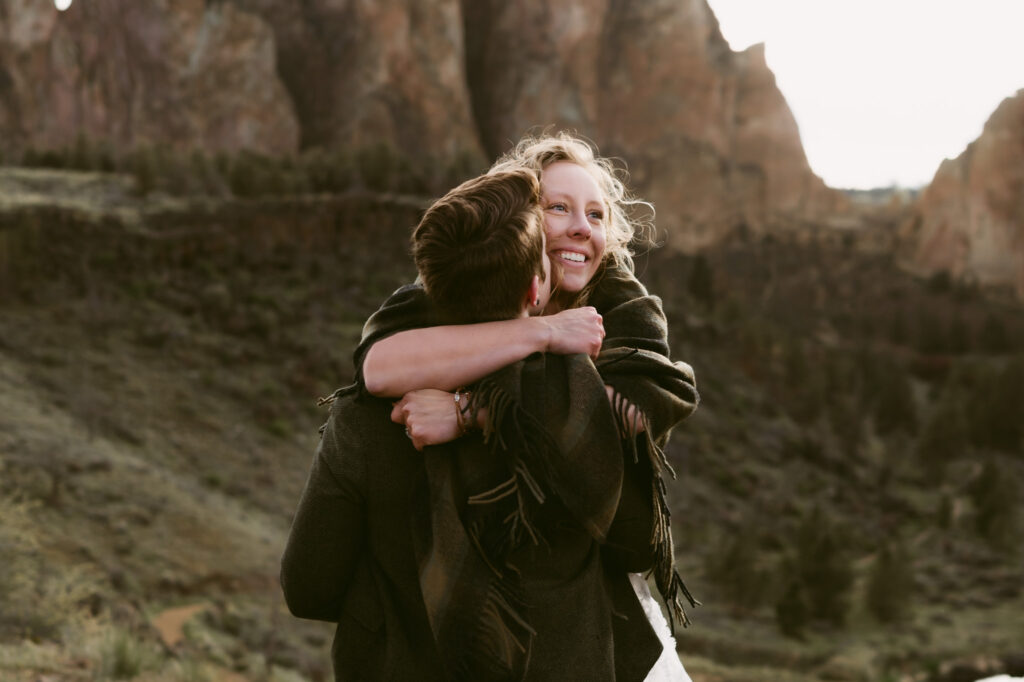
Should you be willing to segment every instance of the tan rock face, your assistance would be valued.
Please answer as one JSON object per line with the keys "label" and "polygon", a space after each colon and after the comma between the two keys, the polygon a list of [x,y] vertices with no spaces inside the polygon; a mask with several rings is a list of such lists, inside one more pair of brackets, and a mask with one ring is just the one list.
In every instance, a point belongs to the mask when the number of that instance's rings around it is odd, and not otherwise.
{"label": "tan rock face", "polygon": [[239,5],[263,17],[274,28],[278,45],[279,70],[302,121],[302,146],[359,147],[382,141],[409,155],[442,159],[460,154],[476,155],[483,164],[465,80],[462,16],[458,0],[311,0],[299,3],[288,0],[235,0]]}
{"label": "tan rock face", "polygon": [[736,54],[729,49],[705,0],[567,0],[545,3],[522,0],[217,0],[88,0],[58,17],[48,1],[0,0],[0,130],[48,145],[66,143],[78,130],[128,143],[143,139],[162,139],[219,148],[250,146],[273,152],[312,146],[352,148],[385,142],[409,156],[444,163],[458,157],[493,158],[529,130],[550,127],[572,129],[596,142],[604,154],[622,157],[631,169],[631,187],[658,207],[658,225],[671,244],[689,251],[718,241],[738,228],[757,233],[780,223],[819,218],[843,201],[810,172],[794,120],[758,47]]}
{"label": "tan rock face", "polygon": [[667,230],[671,244],[688,250],[714,243],[740,225],[757,232],[781,217],[814,218],[842,203],[842,198],[824,186],[808,167],[794,120],[758,47],[737,55],[729,49],[705,0],[569,0],[557,3],[510,3],[499,0],[465,1],[467,70],[475,111],[485,149],[493,156],[531,127],[552,125],[574,129],[596,141],[603,153],[627,160],[635,190],[657,206],[659,229]]}
{"label": "tan rock face", "polygon": [[928,273],[947,269],[954,277],[969,277],[983,284],[1013,287],[1019,296],[1024,298],[1024,89],[1003,101],[987,122],[981,135],[956,159],[943,162],[930,185],[921,195],[912,218],[904,228],[904,237],[911,241],[910,256],[912,264]]}
{"label": "tan rock face", "polygon": [[73,3],[69,10],[58,14],[52,3],[35,0],[0,0],[0,143],[10,152],[31,144],[42,148],[69,145],[79,133],[123,147],[149,142],[163,142],[182,147],[200,147],[209,150],[249,148],[277,154],[297,150],[299,128],[289,97],[276,75],[274,37],[267,23],[227,2],[207,3],[202,0],[95,0]]}

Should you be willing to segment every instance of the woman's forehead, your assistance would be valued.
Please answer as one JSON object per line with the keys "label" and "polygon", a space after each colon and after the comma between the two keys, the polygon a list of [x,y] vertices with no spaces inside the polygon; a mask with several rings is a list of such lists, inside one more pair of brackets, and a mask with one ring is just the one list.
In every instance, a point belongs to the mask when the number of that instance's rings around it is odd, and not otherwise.
{"label": "woman's forehead", "polygon": [[558,161],[544,168],[541,174],[541,187],[543,194],[547,196],[562,195],[585,195],[585,200],[590,201],[604,202],[605,198],[598,181],[591,170],[573,161]]}

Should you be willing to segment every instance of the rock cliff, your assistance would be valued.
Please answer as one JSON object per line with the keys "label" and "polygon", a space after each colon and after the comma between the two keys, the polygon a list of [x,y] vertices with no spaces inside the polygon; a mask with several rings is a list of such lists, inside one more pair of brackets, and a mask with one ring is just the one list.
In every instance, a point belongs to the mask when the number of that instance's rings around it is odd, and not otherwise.
{"label": "rock cliff", "polygon": [[738,54],[730,49],[706,0],[575,0],[546,4],[510,3],[499,0],[476,0],[463,2],[466,27],[467,75],[482,143],[490,155],[496,154],[531,126],[550,125],[575,129],[597,142],[603,153],[622,157],[628,162],[634,188],[658,207],[658,228],[667,230],[670,243],[688,251],[714,243],[738,227],[759,231],[781,218],[813,218],[843,202],[810,171],[793,117],[765,63],[760,45]]}
{"label": "rock cliff", "polygon": [[295,150],[300,129],[291,100],[277,78],[274,36],[267,23],[229,3],[198,0],[157,0],[142,3],[131,0],[103,0],[75,3],[65,12],[57,12],[52,3],[35,0],[0,0],[0,151],[13,155],[30,145],[45,149],[69,145],[80,133],[120,148],[158,142],[213,150],[249,148],[277,154]]}
{"label": "rock cliff", "polygon": [[44,147],[66,144],[80,132],[125,146],[157,140],[210,149],[248,148],[279,154],[315,146],[351,148],[384,143],[416,159],[448,163],[461,158],[483,165],[528,130],[551,126],[573,129],[596,142],[604,154],[622,157],[630,165],[633,189],[656,204],[658,226],[671,244],[688,251],[715,243],[735,231],[767,231],[780,224],[820,219],[844,201],[812,173],[804,154],[796,124],[758,45],[738,54],[730,49],[706,0],[568,0],[556,3],[492,0],[383,0],[371,3],[354,0],[189,0],[140,3],[123,0],[76,2],[65,14],[38,0],[0,0],[0,146],[11,155],[28,143]]}
{"label": "rock cliff", "polygon": [[301,146],[356,147],[382,142],[413,157],[446,160],[459,155],[469,155],[484,164],[472,118],[465,76],[462,15],[458,0],[375,0],[371,3],[352,0],[311,0],[299,3],[285,0],[234,0],[238,5],[262,17],[275,30],[279,74],[293,101],[301,123]]}
{"label": "rock cliff", "polygon": [[1004,100],[985,124],[982,134],[956,159],[944,161],[916,204],[913,215],[904,226],[902,236],[909,245],[908,253],[911,266],[926,272],[947,271],[956,278],[967,278],[986,285],[1012,287],[1019,298],[1024,298],[1024,89]]}

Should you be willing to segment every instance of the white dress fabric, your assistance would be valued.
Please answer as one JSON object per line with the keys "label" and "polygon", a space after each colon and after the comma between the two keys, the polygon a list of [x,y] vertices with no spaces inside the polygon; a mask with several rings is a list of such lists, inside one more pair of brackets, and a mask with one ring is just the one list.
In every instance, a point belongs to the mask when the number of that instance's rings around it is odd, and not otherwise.
{"label": "white dress fabric", "polygon": [[661,655],[646,677],[644,682],[693,682],[685,670],[677,653],[676,644],[659,604],[655,601],[643,576],[636,573],[630,573],[629,578],[645,613],[655,632],[663,644],[663,649]]}

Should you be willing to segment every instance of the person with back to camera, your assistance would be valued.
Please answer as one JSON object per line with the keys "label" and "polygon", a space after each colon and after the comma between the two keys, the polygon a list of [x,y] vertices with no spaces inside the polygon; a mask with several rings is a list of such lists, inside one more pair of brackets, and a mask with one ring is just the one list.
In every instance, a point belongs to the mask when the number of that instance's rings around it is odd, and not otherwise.
{"label": "person with back to camera", "polygon": [[[401,428],[389,423],[390,403],[350,390],[337,392],[282,563],[282,586],[295,615],[338,621],[334,658],[337,679],[437,679],[583,679],[640,679],[657,653],[657,644],[628,650],[626,645],[642,643],[644,616],[637,603],[608,588],[607,561],[598,561],[593,529],[611,543],[605,554],[638,571],[652,560],[646,533],[634,533],[638,526],[649,528],[651,511],[644,478],[623,476],[622,450],[560,453],[568,439],[531,440],[516,430],[526,426],[545,430],[544,416],[491,401],[493,411],[509,421],[493,430],[488,444],[478,431],[418,456]],[[522,171],[481,177],[456,189],[429,210],[414,236],[417,263],[431,292],[455,303],[445,315],[451,322],[521,313],[547,295],[536,272],[544,257],[535,175]],[[548,371],[569,369],[571,387],[582,395],[566,407],[604,406],[602,438],[617,444],[610,407],[591,361],[584,355],[554,358],[540,356],[496,376],[482,390],[496,396],[513,381],[544,384]],[[590,496],[570,490],[566,502],[559,498],[559,472],[573,474],[581,456],[587,459],[582,481],[593,485]],[[485,410],[470,411],[460,398],[448,401],[448,414],[488,426]],[[470,501],[450,491],[456,486],[485,493]],[[545,536],[543,548],[526,539],[531,533]],[[541,490],[533,485],[549,488],[550,497],[540,505]],[[632,623],[619,623],[613,613],[630,615]],[[460,287],[463,279],[477,281],[481,287]],[[641,636],[615,636],[633,629]],[[410,515],[419,521],[409,530]],[[517,496],[500,492],[518,488]]]}
{"label": "person with back to camera", "polygon": [[[490,173],[526,168],[540,173],[548,255],[563,279],[541,316],[458,327],[446,324],[421,287],[403,287],[365,324],[364,338],[356,352],[357,378],[371,394],[402,397],[391,418],[406,425],[417,447],[448,441],[456,430],[450,411],[444,409],[456,388],[470,384],[486,374],[538,351],[563,352],[565,343],[586,341],[601,373],[627,448],[636,461],[648,461],[651,499],[655,516],[652,550],[655,554],[654,578],[670,612],[668,626],[639,575],[630,578],[655,627],[659,629],[667,649],[651,679],[667,670],[665,679],[687,679],[675,656],[671,633],[673,620],[687,623],[680,598],[695,603],[676,574],[662,472],[670,471],[662,451],[670,429],[696,407],[698,399],[690,367],[668,361],[667,325],[660,303],[633,276],[629,244],[640,226],[630,218],[632,208],[650,205],[630,197],[611,162],[596,156],[588,143],[563,133],[523,139],[514,149],[496,162]],[[596,313],[608,335],[589,336],[584,320]],[[687,379],[677,386],[661,382],[662,377],[681,370]]]}

